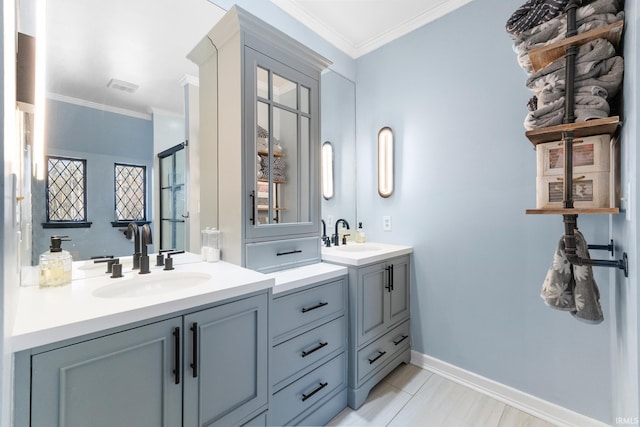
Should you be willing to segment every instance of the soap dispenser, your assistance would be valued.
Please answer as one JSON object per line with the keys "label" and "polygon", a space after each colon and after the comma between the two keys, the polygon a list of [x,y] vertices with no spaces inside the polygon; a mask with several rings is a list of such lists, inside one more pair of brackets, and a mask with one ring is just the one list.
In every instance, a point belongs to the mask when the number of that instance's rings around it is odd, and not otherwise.
{"label": "soap dispenser", "polygon": [[359,222],[359,224],[358,228],[356,232],[356,243],[365,243],[366,241],[365,232],[362,225],[362,222]]}
{"label": "soap dispenser", "polygon": [[52,236],[49,250],[40,255],[39,260],[39,285],[41,288],[50,287],[55,287],[67,285],[71,283],[72,275],[72,257],[69,252],[61,248],[61,241],[69,241],[68,236]]}

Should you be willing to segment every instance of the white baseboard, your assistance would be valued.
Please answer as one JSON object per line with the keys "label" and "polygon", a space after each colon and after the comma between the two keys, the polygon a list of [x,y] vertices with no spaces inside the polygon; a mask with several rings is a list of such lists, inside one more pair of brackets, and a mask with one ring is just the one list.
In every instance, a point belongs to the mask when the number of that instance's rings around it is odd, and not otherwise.
{"label": "white baseboard", "polygon": [[579,427],[604,427],[609,425],[602,422],[570,410],[490,379],[481,376],[448,363],[412,350],[411,355],[411,363],[423,368],[489,396],[508,405],[558,426]]}

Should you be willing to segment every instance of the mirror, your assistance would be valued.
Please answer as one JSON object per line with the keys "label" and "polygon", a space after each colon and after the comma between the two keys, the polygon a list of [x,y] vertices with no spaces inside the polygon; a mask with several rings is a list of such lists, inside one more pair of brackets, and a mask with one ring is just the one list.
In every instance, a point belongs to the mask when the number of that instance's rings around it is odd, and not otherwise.
{"label": "mirror", "polygon": [[[328,227],[333,227],[333,223],[340,218],[347,220],[351,228],[355,230],[356,226],[356,170],[355,133],[355,83],[332,70],[323,72],[321,79],[321,141],[330,141],[333,149],[333,177],[334,193],[332,198],[322,198],[322,211],[321,215]],[[327,235],[332,234],[327,229]]]}
{"label": "mirror", "polygon": [[[47,87],[47,126],[50,133],[46,146],[47,154],[87,159],[87,200],[89,228],[67,229],[43,229],[40,225],[45,214],[45,187],[43,181],[33,182],[32,201],[33,205],[31,259],[23,258],[23,264],[36,265],[40,254],[48,250],[50,235],[69,235],[73,241],[64,244],[76,261],[96,255],[129,256],[134,246],[111,222],[115,219],[113,189],[114,163],[145,166],[147,179],[146,216],[153,223],[155,250],[160,239],[158,222],[159,201],[158,154],[184,141],[186,132],[184,115],[186,94],[196,86],[197,66],[186,59],[186,55],[224,14],[224,10],[206,0],[137,0],[133,2],[126,0],[47,0],[48,32],[64,38],[62,43],[48,40],[48,60],[51,64]],[[322,203],[323,218],[329,215],[355,222],[355,84],[332,70],[322,75],[322,141],[331,140],[334,145],[335,169],[335,197]],[[16,0],[19,10],[18,32],[33,33],[33,0]],[[171,80],[158,71],[183,62],[192,68],[176,69]],[[177,45],[176,34],[188,34],[191,38],[182,49]],[[114,45],[108,45],[104,34],[110,34]],[[148,96],[146,104],[137,102],[139,96]],[[100,79],[99,88],[91,80],[96,77]],[[113,79],[111,86],[123,89],[118,91],[106,86]],[[133,52],[124,50],[124,46],[133,46]],[[90,189],[100,183],[101,190]]]}

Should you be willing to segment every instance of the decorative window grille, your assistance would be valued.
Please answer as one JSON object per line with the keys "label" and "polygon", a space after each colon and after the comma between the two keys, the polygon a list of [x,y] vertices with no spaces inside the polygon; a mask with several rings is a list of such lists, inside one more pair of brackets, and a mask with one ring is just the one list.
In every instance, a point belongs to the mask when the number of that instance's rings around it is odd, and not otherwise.
{"label": "decorative window grille", "polygon": [[146,220],[146,166],[119,164],[115,163],[115,208],[116,216],[118,221],[142,221]]}
{"label": "decorative window grille", "polygon": [[87,218],[86,199],[86,160],[51,156],[47,156],[47,222],[85,222]]}

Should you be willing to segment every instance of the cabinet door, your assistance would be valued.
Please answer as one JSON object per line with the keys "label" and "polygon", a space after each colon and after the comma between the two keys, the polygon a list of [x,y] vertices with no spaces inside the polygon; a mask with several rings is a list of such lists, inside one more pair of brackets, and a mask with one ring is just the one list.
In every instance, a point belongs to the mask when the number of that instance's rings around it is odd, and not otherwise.
{"label": "cabinet door", "polygon": [[409,257],[394,259],[392,263],[392,289],[389,293],[390,305],[389,303],[390,315],[389,324],[390,326],[409,317],[410,308],[409,304],[410,284]]}
{"label": "cabinet door", "polygon": [[[253,239],[315,233],[319,232],[319,173],[318,168],[319,134],[319,81],[249,47],[245,47],[244,64],[245,68],[244,131],[246,183],[248,214],[245,225],[247,239]],[[296,64],[296,59],[292,56],[289,64]]]}
{"label": "cabinet door", "polygon": [[190,332],[186,336],[184,406],[184,426],[238,425],[248,416],[267,404],[267,356],[268,348],[267,311],[268,295],[264,294],[241,300],[185,316],[185,328]]}
{"label": "cabinet door", "polygon": [[385,331],[388,317],[388,298],[387,294],[388,278],[388,272],[386,263],[380,263],[362,268],[358,271],[357,304],[356,317],[357,315],[358,346],[376,337]]}
{"label": "cabinet door", "polygon": [[177,343],[173,331],[181,328],[181,319],[171,319],[50,351],[32,356],[32,426],[97,427],[129,426],[172,427],[182,425],[182,384],[177,384],[174,374],[176,347],[181,351],[179,337]]}

